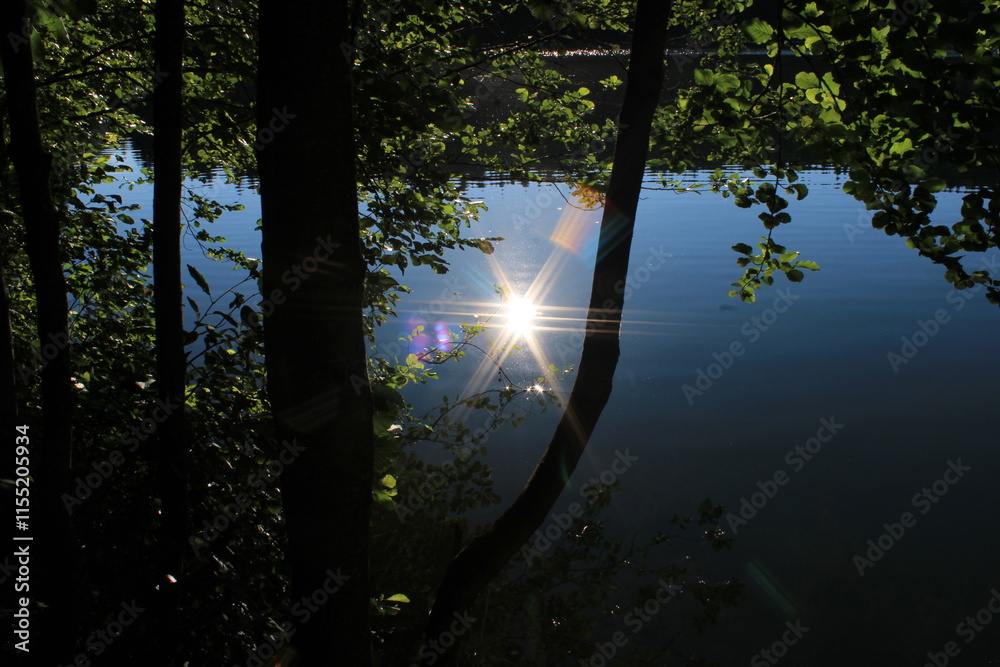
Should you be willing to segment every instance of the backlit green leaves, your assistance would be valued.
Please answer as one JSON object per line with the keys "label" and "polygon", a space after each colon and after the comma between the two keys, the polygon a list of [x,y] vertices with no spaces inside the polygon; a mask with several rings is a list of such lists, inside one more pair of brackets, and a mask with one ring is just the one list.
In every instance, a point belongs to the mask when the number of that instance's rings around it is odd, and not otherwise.
{"label": "backlit green leaves", "polygon": [[769,237],[762,237],[757,246],[758,251],[755,255],[752,246],[742,243],[734,245],[732,249],[739,254],[744,255],[736,260],[737,265],[746,268],[744,275],[738,282],[732,284],[736,289],[730,291],[729,296],[739,296],[744,302],[753,302],[756,298],[756,290],[773,284],[773,275],[776,271],[784,274],[790,282],[801,282],[804,277],[803,269],[813,271],[819,270],[819,265],[813,261],[795,261],[799,254],[797,251],[789,251],[783,246],[776,243]]}
{"label": "backlit green leaves", "polygon": [[774,29],[770,24],[758,17],[753,19],[743,27],[747,34],[756,44],[763,45],[769,44],[772,40],[774,35]]}

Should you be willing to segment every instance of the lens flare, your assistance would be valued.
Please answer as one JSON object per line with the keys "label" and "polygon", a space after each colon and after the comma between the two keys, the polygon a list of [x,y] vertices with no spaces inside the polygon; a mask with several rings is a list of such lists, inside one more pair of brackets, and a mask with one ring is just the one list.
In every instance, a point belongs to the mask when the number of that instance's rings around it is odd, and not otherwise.
{"label": "lens flare", "polygon": [[535,329],[534,320],[537,314],[537,310],[534,304],[529,300],[522,296],[510,298],[505,305],[505,314],[506,318],[505,329],[514,335],[519,338],[526,337]]}
{"label": "lens flare", "polygon": [[450,352],[452,336],[447,324],[441,322],[435,323],[435,336],[437,343],[436,348],[442,352]]}

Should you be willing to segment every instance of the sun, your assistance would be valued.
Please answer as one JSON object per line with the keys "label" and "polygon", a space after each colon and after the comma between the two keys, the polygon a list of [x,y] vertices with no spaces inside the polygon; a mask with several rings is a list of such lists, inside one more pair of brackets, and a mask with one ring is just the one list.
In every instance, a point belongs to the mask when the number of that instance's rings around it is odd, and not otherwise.
{"label": "sun", "polygon": [[517,296],[509,298],[504,307],[504,314],[506,318],[504,328],[517,338],[528,337],[535,328],[534,320],[537,314],[537,308],[530,300],[522,296]]}

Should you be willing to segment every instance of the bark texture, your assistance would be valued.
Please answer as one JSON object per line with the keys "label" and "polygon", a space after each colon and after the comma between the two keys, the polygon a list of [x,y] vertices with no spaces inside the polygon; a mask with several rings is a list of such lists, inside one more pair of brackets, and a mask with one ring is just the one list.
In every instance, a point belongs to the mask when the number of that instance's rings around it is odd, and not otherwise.
{"label": "bark texture", "polygon": [[304,667],[344,665],[363,667],[371,664],[368,545],[373,469],[372,399],[368,385],[363,311],[365,270],[358,217],[350,65],[340,47],[349,40],[347,0],[304,0],[290,5],[279,0],[262,0],[260,7],[260,45],[257,148],[262,197],[264,334],[268,389],[279,439],[302,449],[282,475],[281,488],[287,527],[292,602],[309,613],[288,614],[296,629],[293,640]]}
{"label": "bark texture", "polygon": [[[184,405],[187,358],[185,353],[181,274],[182,100],[182,53],[184,38],[184,0],[157,0],[155,10],[155,76],[153,98],[154,128],[153,258],[157,393],[163,405]],[[160,553],[162,575],[179,572],[181,554],[187,542],[186,467],[188,456],[188,439],[184,424],[184,409],[171,410],[157,429],[157,441],[159,458],[157,492],[162,501]]]}
{"label": "bark texture", "polygon": [[[75,607],[79,549],[74,538],[69,517],[59,497],[69,487],[72,452],[72,422],[75,400],[72,394],[67,289],[60,249],[60,224],[51,189],[52,159],[42,140],[38,110],[34,66],[30,47],[23,37],[30,29],[25,0],[7,0],[0,5],[0,46],[10,132],[8,153],[17,175],[19,204],[26,231],[26,247],[36,295],[37,336],[40,346],[52,345],[54,352],[40,370],[42,415],[22,415],[27,422],[41,426],[30,430],[33,486],[30,524],[32,563],[32,598],[48,605],[44,611],[36,608],[32,626],[32,656],[42,664],[59,664],[71,654],[79,616]],[[4,433],[3,438],[14,438],[14,433]]]}

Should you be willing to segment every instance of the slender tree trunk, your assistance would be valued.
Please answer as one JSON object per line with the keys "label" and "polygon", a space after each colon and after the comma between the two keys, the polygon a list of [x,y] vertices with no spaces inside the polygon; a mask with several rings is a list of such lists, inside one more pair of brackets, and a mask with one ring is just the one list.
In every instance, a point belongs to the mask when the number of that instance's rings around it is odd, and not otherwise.
{"label": "slender tree trunk", "polygon": [[183,0],[156,0],[155,8],[153,118],[154,128],[153,259],[157,397],[167,416],[158,427],[155,441],[157,458],[156,495],[161,499],[159,531],[154,583],[161,586],[162,597],[157,607],[169,610],[163,620],[174,619],[172,608],[176,606],[176,585],[168,576],[178,577],[189,531],[187,494],[189,442],[184,411],[187,361],[185,350],[181,274],[182,103],[183,49],[185,28]]}
{"label": "slender tree trunk", "polygon": [[[14,338],[11,316],[11,305],[6,278],[7,272],[11,231],[8,226],[11,221],[0,219],[0,434],[13,434],[15,427],[21,423],[17,397],[17,371],[14,353]],[[6,141],[3,130],[3,119],[0,117],[0,187],[5,187],[5,177],[10,164],[6,154]],[[13,479],[15,475],[15,457],[8,457],[0,467],[0,474],[6,479]]]}
{"label": "slender tree trunk", "polygon": [[[7,285],[6,275],[9,255],[7,248],[10,243],[11,230],[9,228],[10,221],[3,219],[0,223],[0,429],[0,433],[12,433],[15,425],[19,424],[19,410],[17,402],[16,377],[16,363],[13,346],[13,334],[11,318],[11,305]],[[7,154],[6,138],[4,134],[3,119],[0,117],[0,188],[5,185],[7,170],[10,164]],[[0,471],[6,479],[13,479],[14,459],[9,459],[0,467]]]}
{"label": "slender tree trunk", "polygon": [[[168,406],[184,404],[187,358],[185,353],[181,277],[181,219],[182,47],[184,36],[184,9],[182,0],[157,0],[155,8],[154,69],[157,78],[153,94],[154,131],[153,258],[156,359],[158,398]],[[159,462],[157,492],[163,502],[161,508],[162,533],[159,548],[167,574],[178,567],[180,551],[186,544],[186,487],[187,439],[184,427],[184,409],[169,410],[167,418],[158,426],[157,439]]]}
{"label": "slender tree trunk", "polygon": [[[486,532],[476,538],[451,561],[440,586],[427,629],[427,639],[442,647],[440,640],[460,613],[470,608],[479,592],[496,576],[545,520],[576,466],[611,393],[613,377],[620,352],[619,339],[624,290],[636,212],[648,150],[651,125],[663,83],[663,54],[670,3],[663,0],[639,0],[627,81],[614,156],[614,162],[601,225],[585,338],[576,381],[561,419],[547,449],[526,486],[511,506]],[[457,651],[453,648],[436,664],[454,664]]]}
{"label": "slender tree trunk", "polygon": [[[51,158],[41,139],[34,70],[30,46],[9,37],[21,35],[29,16],[24,0],[6,0],[0,9],[0,46],[10,128],[9,154],[17,175],[22,216],[26,227],[26,248],[36,291],[38,340],[41,346],[51,345],[52,357],[41,367],[41,431],[30,431],[33,490],[29,528],[32,575],[32,598],[48,605],[47,610],[39,613],[32,626],[32,656],[42,664],[58,664],[72,652],[78,616],[75,607],[76,566],[80,553],[73,536],[69,517],[60,501],[61,492],[69,487],[72,446],[72,423],[74,400],[70,380],[71,375],[67,288],[61,260],[59,218],[51,192]],[[11,443],[14,434],[4,432],[0,437]]]}
{"label": "slender tree trunk", "polygon": [[[17,402],[16,379],[16,367],[13,348],[13,334],[10,313],[10,302],[6,278],[7,254],[0,246],[0,419],[1,433],[13,433],[14,428],[19,422],[19,412]],[[6,479],[13,479],[14,460],[9,456],[0,469]],[[8,231],[0,225],[0,244],[8,244]]]}
{"label": "slender tree trunk", "polygon": [[260,1],[260,45],[257,148],[260,171],[263,231],[264,334],[268,389],[278,437],[301,448],[298,458],[281,474],[281,490],[287,527],[292,601],[301,610],[285,619],[297,626],[293,639],[306,667],[335,665],[370,666],[368,542],[373,469],[372,399],[367,383],[365,335],[363,326],[364,268],[358,221],[350,66],[339,46],[349,38],[347,0],[303,0],[290,4],[277,0]]}

